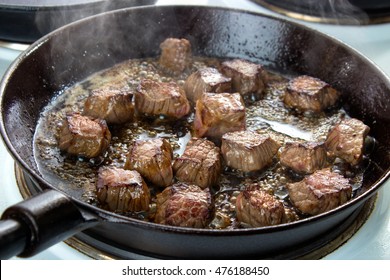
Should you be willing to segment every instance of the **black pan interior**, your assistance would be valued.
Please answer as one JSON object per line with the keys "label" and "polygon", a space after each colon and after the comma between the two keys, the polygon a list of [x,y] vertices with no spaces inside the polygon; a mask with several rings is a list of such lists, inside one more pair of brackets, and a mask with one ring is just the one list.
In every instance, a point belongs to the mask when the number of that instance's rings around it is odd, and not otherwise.
{"label": "black pan interior", "polygon": [[[342,92],[346,110],[352,116],[362,120],[371,127],[371,134],[379,142],[371,157],[372,163],[366,173],[363,191],[368,190],[366,197],[374,192],[389,173],[390,157],[390,81],[383,73],[359,54],[335,40],[310,29],[285,21],[244,11],[215,8],[181,6],[172,6],[143,8],[127,9],[103,14],[60,29],[38,41],[14,63],[6,75],[1,85],[2,98],[1,102],[1,132],[8,147],[16,160],[41,186],[55,188],[62,182],[42,178],[35,163],[32,144],[35,126],[42,110],[57,93],[92,74],[127,59],[155,56],[159,55],[159,45],[166,37],[183,37],[190,40],[195,54],[218,57],[238,57],[261,63],[267,68],[288,74],[308,74],[326,81]],[[80,193],[67,189],[66,193],[80,203]],[[82,205],[98,212],[93,206]]]}

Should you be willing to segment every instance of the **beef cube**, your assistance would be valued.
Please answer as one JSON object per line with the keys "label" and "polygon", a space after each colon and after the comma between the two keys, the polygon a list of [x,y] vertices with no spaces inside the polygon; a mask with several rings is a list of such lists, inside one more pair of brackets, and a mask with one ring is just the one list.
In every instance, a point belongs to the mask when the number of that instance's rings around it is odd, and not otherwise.
{"label": "beef cube", "polygon": [[164,189],[161,193],[157,195],[155,222],[161,224],[176,226],[196,228],[203,228],[208,224],[211,214],[212,205],[211,202],[211,196],[208,189],[203,190],[199,187],[195,185],[191,185],[183,183],[177,183]]}
{"label": "beef cube", "polygon": [[168,38],[160,44],[161,54],[159,60],[159,65],[168,73],[176,75],[182,73],[185,69],[190,67],[192,63],[192,55],[191,46],[190,42],[186,39]]}
{"label": "beef cube", "polygon": [[111,139],[111,134],[105,121],[100,119],[95,119],[76,113],[71,113],[66,116],[59,134],[59,146],[60,150],[65,151],[70,154],[87,158],[93,158],[103,154],[109,146]]}
{"label": "beef cube", "polygon": [[330,154],[333,156],[339,157],[352,165],[357,165],[361,161],[364,150],[365,139],[370,129],[369,127],[359,120],[355,119],[346,119],[334,126],[328,134],[325,145]]}
{"label": "beef cube", "polygon": [[243,59],[233,59],[235,60],[226,61],[222,63],[221,68],[221,72],[226,76],[232,78],[232,87],[233,91],[239,92],[240,94],[245,95],[250,93],[254,93],[256,97],[261,97],[264,91],[265,87],[265,79],[266,73],[262,66],[258,64],[253,63]]}
{"label": "beef cube", "polygon": [[175,161],[173,165],[175,176],[179,181],[186,182],[197,185],[203,189],[215,185],[217,182],[221,172],[221,168],[220,149],[214,145],[214,143],[206,139],[194,138],[190,139],[182,156],[178,157]]}
{"label": "beef cube", "polygon": [[217,69],[209,67],[211,68],[203,68],[191,74],[187,79],[184,85],[185,92],[187,97],[191,102],[195,103],[201,97],[204,92],[216,92],[214,93],[231,92],[231,78],[226,77],[220,73]]}
{"label": "beef cube", "polygon": [[327,162],[327,154],[324,143],[310,142],[299,143],[295,142],[287,142],[283,148],[280,153],[280,163],[298,173],[306,174],[310,174],[317,170],[321,169],[326,166]]}
{"label": "beef cube", "polygon": [[200,137],[208,137],[214,141],[220,141],[221,136],[226,132],[237,131],[246,129],[246,125],[245,106],[242,98],[239,93],[204,93],[196,103],[194,125],[195,136]]}
{"label": "beef cube", "polygon": [[150,192],[148,187],[141,176],[137,171],[126,170],[115,167],[101,167],[98,172],[98,178],[96,187],[97,189],[97,197],[103,208],[116,212],[136,212],[149,210],[150,196]]}
{"label": "beef cube", "polygon": [[178,119],[188,114],[190,110],[190,106],[183,89],[173,82],[166,83],[153,81],[154,80],[144,79],[140,83],[135,94],[135,107],[138,112],[152,116],[156,116],[163,115],[171,118]]}
{"label": "beef cube", "polygon": [[290,200],[295,207],[301,212],[305,214],[314,215],[328,211],[342,205],[350,199],[352,194],[352,188],[348,180],[341,175],[331,171],[327,168],[316,171],[312,174],[305,177],[302,181],[294,183],[290,183],[286,185],[289,194]]}
{"label": "beef cube", "polygon": [[247,172],[260,170],[271,163],[274,156],[277,152],[279,148],[279,144],[270,137],[266,135],[261,135],[251,131],[237,131],[227,133],[222,136],[222,140],[221,151],[224,159],[227,166]]}
{"label": "beef cube", "polygon": [[236,216],[238,221],[242,224],[250,225],[252,227],[260,227],[276,225],[282,223],[285,215],[285,209],[283,203],[281,202],[273,196],[262,190],[253,189],[251,190],[245,190],[240,193],[237,197],[236,204]]}
{"label": "beef cube", "polygon": [[157,186],[166,187],[172,183],[173,175],[172,166],[171,168],[173,153],[172,148],[168,141],[161,138],[146,140],[139,140],[135,141],[127,157],[124,169],[134,170],[138,171],[146,180]]}
{"label": "beef cube", "polygon": [[103,89],[93,90],[89,96],[85,101],[83,114],[94,118],[98,118],[103,119],[109,124],[119,124],[124,123],[129,121],[133,118],[134,112],[134,107],[132,103],[132,98],[133,94],[131,92],[115,89],[107,89]]}
{"label": "beef cube", "polygon": [[299,111],[303,112],[308,111],[316,113],[322,112],[322,111],[335,105],[340,97],[340,93],[325,82],[313,77],[302,75],[290,80],[286,88],[284,96],[284,102],[287,107],[293,108]]}

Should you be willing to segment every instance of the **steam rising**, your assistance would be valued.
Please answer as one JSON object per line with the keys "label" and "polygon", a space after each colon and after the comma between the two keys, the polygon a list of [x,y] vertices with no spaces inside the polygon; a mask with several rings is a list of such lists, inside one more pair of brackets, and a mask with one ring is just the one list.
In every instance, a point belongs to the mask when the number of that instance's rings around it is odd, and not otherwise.
{"label": "steam rising", "polygon": [[325,18],[330,16],[333,20],[333,23],[338,24],[348,23],[349,24],[363,24],[368,22],[368,16],[363,10],[358,7],[354,5],[348,0],[329,0],[325,1],[313,0],[309,0],[310,8],[319,13],[320,16]]}
{"label": "steam rising", "polygon": [[40,0],[38,5],[34,0],[26,4],[27,6],[31,6],[37,9],[35,20],[36,26],[42,35],[46,34],[60,27],[77,20],[101,13],[117,9],[135,6],[147,5],[155,3],[157,0],[134,0],[130,1],[126,0]]}
{"label": "steam rising", "polygon": [[311,22],[327,23],[339,25],[357,25],[368,24],[370,21],[370,16],[364,11],[365,3],[363,6],[360,0],[263,0],[258,2],[260,3],[265,2],[265,7],[290,17]]}

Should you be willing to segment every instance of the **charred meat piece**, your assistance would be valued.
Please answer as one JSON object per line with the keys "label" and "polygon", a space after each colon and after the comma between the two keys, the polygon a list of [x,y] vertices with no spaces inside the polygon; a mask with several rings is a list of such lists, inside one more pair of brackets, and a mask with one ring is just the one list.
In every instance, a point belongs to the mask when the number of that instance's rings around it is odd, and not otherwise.
{"label": "charred meat piece", "polygon": [[168,73],[172,74],[177,75],[183,72],[187,68],[191,66],[192,62],[192,55],[191,46],[190,42],[186,39],[168,38],[160,44],[161,54],[159,59],[159,63],[162,68]]}
{"label": "charred meat piece", "polygon": [[134,107],[132,103],[132,98],[133,94],[129,92],[115,89],[110,89],[101,89],[92,91],[88,98],[87,98],[85,102],[83,114],[94,118],[98,118],[103,119],[109,124],[119,124],[124,123],[132,119],[134,114]]}
{"label": "charred meat piece", "polygon": [[70,154],[88,158],[94,158],[104,153],[109,146],[111,139],[111,134],[105,121],[100,119],[93,119],[89,117],[80,115],[79,113],[73,113],[66,116],[59,134],[59,148],[63,151],[65,151]]}
{"label": "charred meat piece", "polygon": [[310,174],[317,170],[321,169],[326,166],[327,162],[327,154],[324,143],[308,142],[303,143],[291,142],[287,142],[283,148],[280,153],[280,163],[284,166],[288,167],[297,173]]}
{"label": "charred meat piece", "polygon": [[183,155],[177,158],[174,163],[173,168],[175,176],[179,181],[186,182],[197,185],[203,188],[211,187],[217,182],[221,172],[221,168],[220,149],[214,145],[214,143],[206,139],[192,138],[188,143],[184,152]]}
{"label": "charred meat piece", "polygon": [[155,116],[163,115],[172,118],[178,119],[188,114],[190,110],[190,106],[183,89],[173,82],[166,83],[153,81],[154,80],[144,79],[140,83],[135,94],[135,105],[137,112],[145,114]]}
{"label": "charred meat piece", "polygon": [[124,169],[136,170],[148,181],[158,186],[165,187],[172,183],[173,175],[172,166],[171,168],[173,154],[171,146],[167,140],[160,138],[147,140],[139,140],[135,141],[128,155]]}
{"label": "charred meat piece", "polygon": [[221,72],[226,76],[232,78],[232,87],[233,91],[239,92],[240,94],[245,95],[249,93],[255,93],[258,98],[263,94],[265,86],[265,71],[261,65],[250,62],[246,60],[240,59],[233,59],[235,60],[226,61],[222,63],[221,68]]}
{"label": "charred meat piece", "polygon": [[335,105],[340,97],[340,93],[325,82],[320,80],[320,79],[304,75],[303,76],[299,76],[289,81],[284,96],[284,102],[287,107],[296,109],[302,112],[308,111],[318,113],[322,111]]}
{"label": "charred meat piece", "polygon": [[348,179],[337,173],[330,171],[330,169],[323,169],[317,171],[312,174],[305,177],[302,181],[294,183],[287,184],[290,200],[295,207],[304,214],[314,215],[328,211],[341,205],[348,201],[351,197],[352,193],[352,189]]}
{"label": "charred meat piece", "polygon": [[155,222],[161,224],[176,226],[196,228],[204,228],[210,220],[212,206],[210,193],[208,189],[203,190],[199,187],[195,185],[191,185],[183,183],[177,183],[164,189],[161,193],[157,195],[157,200]]}
{"label": "charred meat piece", "polygon": [[97,197],[102,206],[110,211],[119,212],[133,212],[146,211],[149,209],[150,197],[150,193],[148,187],[141,176],[137,171],[126,170],[114,167],[101,167],[98,172],[98,179],[96,187],[97,189]]}
{"label": "charred meat piece", "polygon": [[200,137],[208,137],[213,140],[220,140],[221,136],[225,133],[234,131],[245,130],[246,126],[245,106],[241,95],[238,93],[204,93],[196,104],[194,126],[195,136]]}
{"label": "charred meat piece", "polygon": [[370,129],[369,127],[359,120],[355,119],[344,119],[334,127],[330,131],[325,142],[325,145],[330,154],[333,156],[339,157],[352,165],[357,165],[361,161],[364,150],[365,139]]}
{"label": "charred meat piece", "polygon": [[237,131],[227,133],[222,136],[222,140],[221,151],[224,159],[227,166],[247,172],[260,170],[272,162],[273,157],[277,152],[279,148],[279,144],[271,138],[251,131]]}
{"label": "charred meat piece", "polygon": [[284,204],[273,196],[262,190],[244,190],[237,196],[236,205],[236,214],[238,222],[247,224],[253,227],[260,227],[276,225],[282,223],[284,218],[285,212]]}
{"label": "charred meat piece", "polygon": [[214,93],[231,92],[231,78],[226,77],[220,73],[217,69],[209,67],[211,68],[203,68],[191,74],[187,79],[184,85],[185,92],[187,97],[191,102],[195,103],[201,97],[204,92],[216,92]]}

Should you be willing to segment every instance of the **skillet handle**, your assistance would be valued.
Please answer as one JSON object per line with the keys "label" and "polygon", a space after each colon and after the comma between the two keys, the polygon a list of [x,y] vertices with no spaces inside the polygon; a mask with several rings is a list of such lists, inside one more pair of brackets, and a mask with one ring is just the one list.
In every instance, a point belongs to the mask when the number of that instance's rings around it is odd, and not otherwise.
{"label": "skillet handle", "polygon": [[88,219],[77,206],[73,203],[71,199],[59,192],[54,190],[47,190],[31,198],[14,205],[6,209],[2,216],[0,223],[0,259],[7,259],[16,255],[20,257],[30,257],[71,236],[85,229],[95,225],[99,222],[95,216],[88,215]]}
{"label": "skillet handle", "polygon": [[15,220],[2,220],[0,223],[0,259],[7,259],[12,256],[22,253],[26,245],[28,228],[23,224]]}

